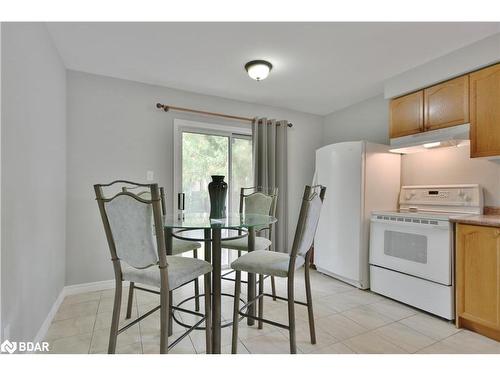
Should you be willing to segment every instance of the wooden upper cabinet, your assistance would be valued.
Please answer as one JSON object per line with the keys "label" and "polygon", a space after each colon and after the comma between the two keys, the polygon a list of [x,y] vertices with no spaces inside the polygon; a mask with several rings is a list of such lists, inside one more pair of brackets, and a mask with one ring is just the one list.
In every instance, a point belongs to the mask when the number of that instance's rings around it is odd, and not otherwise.
{"label": "wooden upper cabinet", "polygon": [[424,130],[433,130],[441,128],[464,124],[469,122],[469,76],[465,75],[439,84],[425,89],[424,92]]}
{"label": "wooden upper cabinet", "polygon": [[399,137],[418,133],[423,131],[423,107],[424,103],[423,96],[424,98],[423,91],[420,91],[394,99],[390,101],[390,138]]}
{"label": "wooden upper cabinet", "polygon": [[500,341],[500,228],[471,225],[457,224],[456,251],[456,300],[457,326],[468,328]]}
{"label": "wooden upper cabinet", "polygon": [[470,134],[471,140],[471,157],[500,156],[500,64],[497,64],[470,74],[470,118],[471,130]]}

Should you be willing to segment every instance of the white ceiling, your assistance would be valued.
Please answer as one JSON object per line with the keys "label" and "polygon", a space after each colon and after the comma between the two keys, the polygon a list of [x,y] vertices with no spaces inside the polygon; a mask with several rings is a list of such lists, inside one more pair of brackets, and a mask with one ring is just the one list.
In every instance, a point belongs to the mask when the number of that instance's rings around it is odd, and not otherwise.
{"label": "white ceiling", "polygon": [[[48,27],[65,64],[70,69],[165,86],[200,93],[323,115],[381,93],[385,79],[500,31],[500,23],[49,23]],[[243,67],[246,62],[255,59],[266,59],[275,66],[266,81],[256,82],[248,77]]]}

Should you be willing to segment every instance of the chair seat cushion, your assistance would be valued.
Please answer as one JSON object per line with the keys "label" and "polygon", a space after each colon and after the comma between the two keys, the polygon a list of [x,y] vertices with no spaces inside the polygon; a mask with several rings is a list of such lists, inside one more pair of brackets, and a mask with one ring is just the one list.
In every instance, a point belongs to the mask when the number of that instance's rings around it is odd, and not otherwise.
{"label": "chair seat cushion", "polygon": [[[222,248],[232,249],[237,250],[248,251],[248,237],[244,237],[236,239],[226,240],[221,241]],[[268,248],[272,243],[270,240],[264,237],[255,237],[255,250],[264,250]]]}
{"label": "chair seat cushion", "polygon": [[[243,255],[236,260],[231,264],[231,268],[238,271],[243,271],[252,273],[268,275],[280,277],[288,277],[288,271],[290,258],[289,254],[265,250],[257,250]],[[301,268],[305,261],[303,257],[297,255],[295,262],[295,269]]]}
{"label": "chair seat cushion", "polygon": [[[179,256],[167,256],[169,289],[173,290],[184,284],[205,274],[211,272],[212,268],[211,264],[203,260]],[[160,287],[160,271],[158,265],[153,265],[143,269],[138,269],[131,266],[122,261],[121,263],[122,273],[122,279],[126,281],[131,281],[156,287]]]}
{"label": "chair seat cushion", "polygon": [[174,237],[173,240],[173,244],[172,255],[182,254],[182,253],[190,251],[197,249],[201,247],[201,244],[198,242],[182,240]]}

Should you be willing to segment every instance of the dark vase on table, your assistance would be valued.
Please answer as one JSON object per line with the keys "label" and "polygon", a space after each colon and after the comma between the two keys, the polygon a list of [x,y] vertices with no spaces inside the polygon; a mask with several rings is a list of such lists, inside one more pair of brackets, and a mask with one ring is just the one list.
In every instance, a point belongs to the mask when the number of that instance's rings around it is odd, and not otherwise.
{"label": "dark vase on table", "polygon": [[219,175],[212,175],[212,181],[208,185],[209,194],[210,198],[210,218],[215,219],[226,218],[226,205],[227,187],[227,183],[223,181],[225,176]]}

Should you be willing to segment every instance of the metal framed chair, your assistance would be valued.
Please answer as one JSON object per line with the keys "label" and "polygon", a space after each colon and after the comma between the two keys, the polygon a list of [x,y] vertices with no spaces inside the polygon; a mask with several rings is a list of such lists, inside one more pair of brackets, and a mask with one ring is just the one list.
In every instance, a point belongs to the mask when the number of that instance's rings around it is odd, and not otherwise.
{"label": "metal framed chair", "polygon": [[[236,278],[234,298],[232,346],[232,353],[236,354],[237,349],[239,316],[250,317],[260,322],[258,328],[262,328],[263,323],[270,324],[288,330],[290,338],[290,350],[291,354],[296,354],[295,317],[295,303],[307,306],[308,313],[311,343],[315,345],[316,341],[309,270],[312,252],[311,250],[326,190],[326,187],[317,185],[305,187],[300,213],[290,254],[265,251],[256,251],[243,255],[231,264],[232,269],[236,271]],[[264,292],[263,281],[263,275],[287,278],[287,298],[276,296],[278,300],[288,301],[288,325],[286,325],[263,318],[263,296],[274,297]],[[241,291],[241,271],[259,274],[259,293],[253,300],[249,300],[241,309],[239,306],[239,298]],[[294,277],[295,271],[305,264],[305,271],[306,303],[294,300]],[[251,316],[244,310],[258,301],[258,316]]]}
{"label": "metal framed chair", "polygon": [[[106,184],[95,184],[94,188],[111,255],[115,276],[115,293],[108,353],[115,353],[118,334],[119,334],[160,309],[160,353],[165,353],[189,334],[193,330],[188,330],[168,346],[168,334],[170,326],[170,292],[204,275],[205,297],[205,313],[203,314],[175,307],[175,309],[200,317],[194,328],[205,322],[207,353],[211,351],[210,275],[212,267],[209,263],[198,259],[167,255],[167,246],[164,235],[160,190],[157,184],[141,184],[121,180]],[[125,280],[159,288],[160,292],[144,288],[140,288],[160,295],[160,305],[149,311],[123,327],[119,329],[119,322],[122,294],[122,284]],[[130,185],[147,189],[151,199],[126,191],[122,191],[109,198],[104,197],[103,188],[119,184]]]}
{"label": "metal framed chair", "polygon": [[[186,252],[193,251],[193,257],[198,259],[198,250],[202,245],[198,242],[188,241],[176,238],[173,238],[172,253],[167,255],[179,255]],[[145,288],[137,287],[132,280],[129,285],[129,289],[126,319],[129,319],[131,316],[134,292],[135,289],[142,290]],[[200,301],[199,303],[200,295],[199,280],[195,278],[194,282],[195,302],[195,311],[200,311]],[[166,215],[166,198],[164,188],[160,187],[160,193],[162,214]],[[136,193],[136,195],[147,199],[151,199],[151,192],[147,190]],[[142,188],[140,185],[135,187],[122,187],[122,191],[126,192],[135,189]],[[170,304],[173,304],[172,298],[170,298]],[[171,335],[171,330],[168,335]]]}
{"label": "metal framed chair", "polygon": [[[240,189],[239,214],[258,214],[275,216],[278,196],[278,188],[270,188],[259,186]],[[256,228],[255,250],[264,250],[268,249],[273,252],[272,233],[273,235],[273,224]],[[222,248],[237,250],[238,257],[242,256],[242,251],[248,251],[248,237],[238,237],[240,238],[222,240]],[[274,276],[271,276],[271,283],[273,298],[274,300],[276,295],[275,281]],[[223,280],[235,281],[236,280],[228,277],[235,270],[231,270],[221,276]],[[242,235],[241,229],[237,234]],[[246,283],[246,281],[241,282]]]}

